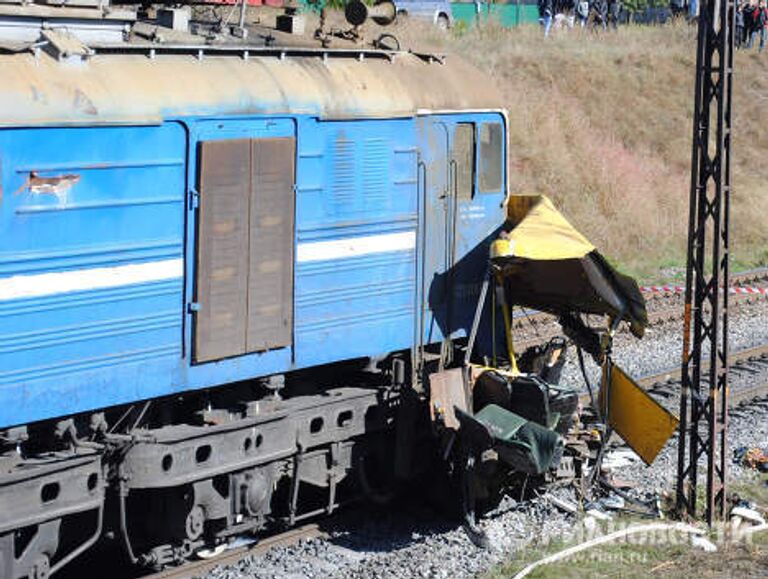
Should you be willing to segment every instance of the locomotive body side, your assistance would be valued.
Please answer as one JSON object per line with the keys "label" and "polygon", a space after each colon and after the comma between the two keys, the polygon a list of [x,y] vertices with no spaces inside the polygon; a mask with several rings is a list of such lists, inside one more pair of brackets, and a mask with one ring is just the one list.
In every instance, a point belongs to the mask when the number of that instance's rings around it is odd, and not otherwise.
{"label": "locomotive body side", "polygon": [[503,220],[507,178],[505,116],[483,74],[463,65],[403,52],[250,47],[130,45],[89,46],[86,57],[19,52],[0,53],[4,81],[0,89],[0,262],[0,578],[53,575],[105,536],[117,537],[130,563],[156,567],[182,562],[197,550],[222,546],[236,534],[273,528],[323,514],[415,469],[417,448],[431,448],[423,426],[426,402],[418,386],[428,346],[467,336],[491,241]]}
{"label": "locomotive body side", "polygon": [[[0,294],[0,429],[16,425],[353,358],[380,356],[418,344],[440,341],[444,330],[461,336],[467,324],[452,326],[431,311],[444,308],[440,274],[475,248],[500,224],[504,194],[504,139],[480,143],[490,127],[504,135],[503,116],[498,112],[413,113],[409,116],[363,112],[357,120],[285,112],[267,115],[222,114],[169,118],[155,124],[119,124],[98,118],[88,127],[82,118],[66,124],[57,121],[58,99],[50,125],[0,129],[0,161],[3,195]],[[483,152],[495,148],[494,182],[481,193]],[[62,98],[38,87],[39,98]],[[457,178],[465,189],[456,196]],[[460,139],[461,154],[451,151]]]}

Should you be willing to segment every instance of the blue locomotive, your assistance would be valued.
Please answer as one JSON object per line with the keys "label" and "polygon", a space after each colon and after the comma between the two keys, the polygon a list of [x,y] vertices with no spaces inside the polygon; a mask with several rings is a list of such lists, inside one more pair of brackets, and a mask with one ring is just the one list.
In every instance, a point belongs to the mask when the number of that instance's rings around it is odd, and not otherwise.
{"label": "blue locomotive", "polygon": [[410,440],[425,366],[449,364],[455,341],[467,336],[491,241],[503,220],[507,183],[505,114],[487,77],[460,62],[406,51],[366,48],[337,39],[329,46],[271,30],[246,41],[214,42],[177,27],[178,10],[167,10],[171,27],[140,21],[132,8],[94,9],[85,2],[61,6],[0,4],[0,239],[0,577],[13,579],[54,574],[111,531],[132,562],[159,567],[225,543],[231,536],[332,511],[361,488],[374,496],[384,472],[407,473],[416,459]]}
{"label": "blue locomotive", "polygon": [[29,53],[2,57],[4,82],[0,94],[0,154],[3,196],[0,289],[0,428],[364,356],[379,355],[442,339],[443,329],[435,325],[427,294],[432,280],[470,252],[502,222],[506,180],[504,113],[490,107],[494,93],[460,68],[408,53],[295,49],[209,48],[199,59],[192,47],[181,55],[171,47],[111,46],[75,64]]}

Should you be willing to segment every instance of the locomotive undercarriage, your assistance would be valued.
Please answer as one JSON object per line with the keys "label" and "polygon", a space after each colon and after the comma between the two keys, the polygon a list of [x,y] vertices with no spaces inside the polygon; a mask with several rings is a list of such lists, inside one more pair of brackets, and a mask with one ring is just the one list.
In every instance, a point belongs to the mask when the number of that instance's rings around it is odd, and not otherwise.
{"label": "locomotive undercarriage", "polygon": [[94,544],[101,534],[103,518],[103,483],[101,454],[93,450],[79,450],[71,453],[54,452],[34,458],[22,459],[17,455],[0,457],[0,563],[0,576],[14,578],[28,576],[33,579],[41,579],[56,571]]}
{"label": "locomotive undercarriage", "polygon": [[396,459],[394,426],[401,404],[399,377],[404,376],[402,361],[396,358],[393,371],[362,371],[359,366],[333,369],[311,386],[306,372],[287,380],[281,396],[256,384],[235,385],[190,398],[158,401],[33,428],[1,433],[0,470],[0,576],[11,579],[47,577],[89,548],[102,536],[116,540],[132,563],[157,569],[225,546],[230,537],[293,525],[308,518],[334,511],[342,504],[365,496],[377,501],[387,497],[386,482]]}
{"label": "locomotive undercarriage", "polygon": [[[0,457],[0,577],[14,579],[47,577],[90,548],[101,538],[118,545],[131,564],[157,569],[224,549],[232,537],[276,531],[312,517],[331,513],[343,504],[365,498],[376,503],[391,499],[397,483],[425,473],[431,498],[440,497],[441,507],[468,509],[471,514],[492,509],[515,485],[514,476],[521,475],[528,488],[555,483],[584,484],[600,444],[591,427],[579,424],[583,414],[564,413],[558,429],[564,445],[552,467],[536,477],[502,465],[497,451],[473,449],[471,437],[454,440],[428,419],[429,394],[404,380],[411,374],[403,354],[383,360],[333,366],[324,370],[304,371],[276,379],[227,386],[197,395],[160,400],[0,434],[5,447]],[[432,353],[423,369],[426,375],[439,368],[446,347]],[[447,343],[455,361],[464,357],[466,343]],[[470,539],[483,541],[469,520]],[[538,358],[550,357],[546,350]]]}
{"label": "locomotive undercarriage", "polygon": [[[0,570],[4,579],[41,578],[55,572],[103,538],[117,543],[132,564],[157,569],[223,549],[233,537],[272,531],[330,512],[345,503],[365,498],[378,502],[391,498],[397,483],[423,474],[432,499],[443,496],[441,507],[461,507],[470,538],[481,546],[486,539],[476,525],[475,514],[494,508],[520,477],[524,489],[554,483],[574,484],[586,495],[604,438],[596,434],[601,421],[588,409],[581,409],[574,390],[557,386],[566,342],[560,337],[542,349],[524,353],[519,359],[523,375],[511,373],[511,362],[500,356],[497,367],[448,364],[448,360],[468,360],[471,346],[463,340],[424,347],[422,367],[413,373],[406,352],[380,360],[362,360],[214,389],[0,433]],[[495,420],[509,421],[511,415],[518,423],[514,430],[527,438],[493,438]],[[467,381],[474,385],[466,412],[461,410]],[[421,382],[409,384],[406,376],[425,376]],[[508,406],[522,415],[498,412]],[[496,420],[483,415],[495,407]],[[451,421],[463,423],[458,434]]]}

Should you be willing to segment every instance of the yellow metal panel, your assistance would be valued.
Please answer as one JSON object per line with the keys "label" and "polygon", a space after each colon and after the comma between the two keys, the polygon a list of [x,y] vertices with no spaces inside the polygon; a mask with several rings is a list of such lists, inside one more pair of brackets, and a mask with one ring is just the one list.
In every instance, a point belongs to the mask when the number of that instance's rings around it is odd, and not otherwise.
{"label": "yellow metal panel", "polygon": [[557,260],[581,258],[595,249],[593,245],[569,223],[545,195],[513,195],[507,199],[507,217],[514,227],[506,239],[494,242],[491,249],[491,258],[516,257],[537,260]]}
{"label": "yellow metal panel", "polygon": [[[679,420],[656,401],[616,365],[612,365],[610,388],[608,420],[611,426],[643,460],[649,466],[678,427]],[[600,390],[600,405],[605,411],[605,400],[604,391]]]}

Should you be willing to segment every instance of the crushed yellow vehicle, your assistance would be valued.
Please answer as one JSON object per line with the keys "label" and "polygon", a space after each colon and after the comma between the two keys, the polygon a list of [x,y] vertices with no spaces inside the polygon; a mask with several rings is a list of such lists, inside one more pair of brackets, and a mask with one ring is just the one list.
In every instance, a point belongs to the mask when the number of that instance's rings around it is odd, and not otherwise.
{"label": "crushed yellow vehicle", "polygon": [[587,239],[571,225],[545,195],[509,197],[507,209],[507,221],[500,238],[492,243],[490,261],[497,279],[504,284],[505,300],[510,304],[531,308],[556,314],[578,313],[604,315],[612,320],[629,322],[633,335],[641,338],[647,324],[645,301],[634,279],[615,270]]}
{"label": "crushed yellow vehicle", "polygon": [[[505,308],[515,305],[546,311],[565,318],[567,332],[569,317],[575,314],[594,314],[606,316],[608,320],[606,331],[609,337],[619,322],[626,321],[635,337],[642,337],[648,322],[644,299],[635,280],[616,271],[585,237],[572,226],[546,196],[512,196],[509,200],[507,230],[491,245],[491,264],[498,282],[504,285]],[[604,378],[601,382],[601,412],[610,427],[620,435],[647,464],[651,463],[677,427],[678,420],[637,385],[605,355],[606,345],[599,346],[599,340],[592,340],[591,349],[594,356],[602,362]]]}
{"label": "crushed yellow vehicle", "polygon": [[[545,477],[571,463],[565,471],[599,471],[599,453],[587,453],[589,435],[579,431],[580,398],[577,390],[558,385],[559,371],[549,375],[541,370],[564,364],[566,341],[554,340],[532,353],[516,353],[511,329],[513,307],[531,308],[555,315],[571,342],[588,354],[603,368],[599,397],[592,400],[596,420],[601,423],[599,444],[603,445],[612,431],[617,433],[650,465],[677,426],[677,419],[640,388],[612,361],[612,338],[621,323],[626,323],[634,336],[642,337],[648,322],[645,301],[634,279],[617,271],[581,233],[576,230],[544,195],[512,196],[507,200],[507,219],[496,240],[491,243],[487,277],[483,283],[462,366],[429,376],[432,423],[452,435],[443,437],[447,444],[444,456],[457,455],[458,470],[473,482],[463,485],[467,520],[474,518],[474,499],[489,495],[493,477],[497,481],[512,472]],[[491,343],[496,344],[496,319],[502,319],[504,352],[490,356],[475,352],[483,317],[490,318]],[[582,314],[601,317],[605,325],[596,329],[583,322]],[[567,442],[575,436],[577,445],[569,449]]]}

